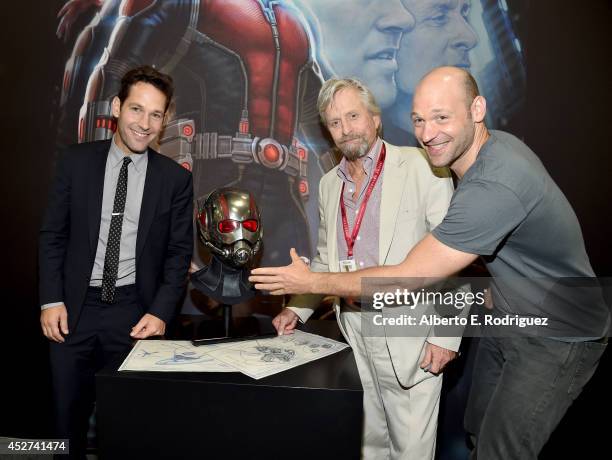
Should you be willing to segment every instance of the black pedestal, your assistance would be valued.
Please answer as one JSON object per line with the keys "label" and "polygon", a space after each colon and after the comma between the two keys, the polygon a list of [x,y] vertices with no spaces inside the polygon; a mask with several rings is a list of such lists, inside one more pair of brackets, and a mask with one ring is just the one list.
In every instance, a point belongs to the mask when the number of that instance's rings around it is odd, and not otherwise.
{"label": "black pedestal", "polygon": [[[362,418],[362,390],[352,352],[348,349],[333,355],[257,381],[239,373],[194,373],[116,372],[120,360],[97,374],[97,428],[100,459],[278,459],[359,459]],[[341,336],[334,321],[312,321],[304,330],[339,340]]]}

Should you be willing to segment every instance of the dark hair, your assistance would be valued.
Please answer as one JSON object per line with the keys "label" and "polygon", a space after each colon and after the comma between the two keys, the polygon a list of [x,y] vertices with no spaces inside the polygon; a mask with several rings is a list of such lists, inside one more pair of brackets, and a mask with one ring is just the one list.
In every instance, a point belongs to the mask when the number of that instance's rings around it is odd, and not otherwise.
{"label": "dark hair", "polygon": [[463,70],[463,80],[464,88],[468,110],[469,112],[472,103],[476,97],[480,95],[479,89],[477,83],[472,75],[468,71]]}
{"label": "dark hair", "polygon": [[121,79],[121,86],[117,96],[122,104],[128,96],[132,85],[141,82],[147,83],[152,85],[163,93],[166,97],[166,103],[164,111],[168,109],[172,99],[174,88],[172,79],[169,75],[162,73],[150,66],[144,65],[133,69],[127,72]]}

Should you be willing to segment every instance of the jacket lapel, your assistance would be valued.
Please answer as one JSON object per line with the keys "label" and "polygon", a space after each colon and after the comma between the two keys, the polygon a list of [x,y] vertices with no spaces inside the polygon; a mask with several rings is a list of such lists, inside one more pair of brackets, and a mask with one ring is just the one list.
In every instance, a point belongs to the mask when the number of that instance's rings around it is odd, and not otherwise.
{"label": "jacket lapel", "polygon": [[89,232],[90,254],[95,257],[99,235],[103,194],[106,163],[111,142],[107,142],[96,144],[93,157],[89,164],[88,179],[89,184],[88,189],[87,203],[88,209],[88,226]]}
{"label": "jacket lapel", "polygon": [[406,161],[402,157],[400,152],[393,146],[385,143],[387,151],[387,157],[383,175],[380,216],[379,245],[379,263],[383,266],[386,262],[395,231],[395,227],[406,181],[407,169],[401,165]]}
{"label": "jacket lapel", "polygon": [[342,185],[342,181],[339,177],[335,177],[333,183],[330,188],[329,194],[331,202],[331,206],[328,207],[328,211],[326,217],[328,231],[327,234],[328,258],[329,270],[333,272],[339,271],[339,262],[337,238],[337,223],[339,208],[339,203]]}
{"label": "jacket lapel", "polygon": [[153,220],[161,191],[162,181],[161,173],[159,167],[155,154],[150,149],[147,153],[148,157],[148,162],[142,201],[137,234],[136,255],[137,260],[142,251]]}

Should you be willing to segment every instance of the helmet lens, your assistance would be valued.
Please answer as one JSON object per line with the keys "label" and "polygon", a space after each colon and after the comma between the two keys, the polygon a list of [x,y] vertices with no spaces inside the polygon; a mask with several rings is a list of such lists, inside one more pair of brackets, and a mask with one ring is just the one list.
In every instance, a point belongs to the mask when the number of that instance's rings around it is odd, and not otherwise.
{"label": "helmet lens", "polygon": [[219,232],[224,233],[230,233],[234,231],[238,228],[240,224],[236,220],[226,219],[219,222],[218,227]]}
{"label": "helmet lens", "polygon": [[248,231],[252,232],[256,232],[258,228],[258,224],[257,220],[253,219],[249,219],[242,222],[243,227],[247,229]]}

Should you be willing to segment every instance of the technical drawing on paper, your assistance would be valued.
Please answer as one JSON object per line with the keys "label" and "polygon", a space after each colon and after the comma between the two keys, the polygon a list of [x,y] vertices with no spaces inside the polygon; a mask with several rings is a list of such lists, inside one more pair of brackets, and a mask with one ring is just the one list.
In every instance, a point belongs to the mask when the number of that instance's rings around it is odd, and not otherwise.
{"label": "technical drawing on paper", "polygon": [[346,344],[316,335],[296,330],[294,334],[271,338],[251,340],[218,345],[214,350],[209,351],[208,355],[232,367],[253,378],[258,379],[328,356],[348,347]]}
{"label": "technical drawing on paper", "polygon": [[129,370],[136,371],[194,372],[235,372],[236,370],[210,356],[208,352],[214,350],[219,345],[209,345],[205,347],[197,347],[186,341],[146,340],[139,340],[120,367],[119,371]]}

